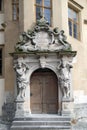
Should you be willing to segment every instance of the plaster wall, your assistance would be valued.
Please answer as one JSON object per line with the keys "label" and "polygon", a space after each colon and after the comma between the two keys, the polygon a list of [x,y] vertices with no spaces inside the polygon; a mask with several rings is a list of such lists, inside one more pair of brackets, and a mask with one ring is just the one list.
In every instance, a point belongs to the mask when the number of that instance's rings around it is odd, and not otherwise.
{"label": "plaster wall", "polygon": [[19,33],[22,33],[24,30],[24,1],[22,0],[23,1],[19,0]]}
{"label": "plaster wall", "polygon": [[4,74],[4,79],[3,81],[0,77],[0,116],[2,113],[2,107],[4,102],[3,97],[6,97],[7,98],[5,93],[12,93],[14,90],[14,77],[13,64],[11,56],[8,54],[14,51],[14,47],[17,41],[18,41],[19,33],[19,21],[13,21],[12,18],[12,1],[10,0],[5,0],[4,5],[4,9],[3,13],[5,14],[0,14],[0,23],[4,22],[5,20],[6,26],[5,31],[2,32],[1,30],[0,35],[0,43],[1,45],[4,44],[4,48],[3,53],[4,53],[3,60],[4,68],[3,66]]}
{"label": "plaster wall", "polygon": [[[10,0],[6,0],[4,3],[4,7],[5,21],[7,24],[6,28],[5,29],[5,43],[4,50],[5,48],[4,52],[5,52],[4,56],[5,60],[4,58],[5,70],[4,74],[5,76],[5,91],[13,91],[14,89],[14,77],[13,66],[12,59],[9,53],[13,52],[14,51],[14,47],[17,41],[18,41],[19,35],[19,21],[13,21],[12,16],[12,1]],[[8,2],[8,7],[7,5]]]}
{"label": "plaster wall", "polygon": [[[57,6],[60,5],[61,5],[61,1],[59,0],[56,0],[52,1],[52,26],[55,27],[59,25],[60,25],[61,28],[61,14],[60,16],[61,12],[61,6]],[[58,12],[59,12],[59,13],[58,14]],[[55,18],[55,16],[56,16],[56,17]]]}
{"label": "plaster wall", "polygon": [[[65,0],[61,0],[61,6],[60,10],[61,10],[60,16],[61,20],[61,27],[60,30],[64,30],[65,32],[66,37],[68,34],[68,7],[67,9],[68,5],[68,0],[63,1]],[[60,25],[58,25],[59,26],[60,28]],[[54,17],[56,17],[55,15]]]}
{"label": "plaster wall", "polygon": [[35,21],[35,1],[34,0],[30,1],[28,0],[24,0],[24,31],[27,31],[27,29],[31,28],[33,25]]}

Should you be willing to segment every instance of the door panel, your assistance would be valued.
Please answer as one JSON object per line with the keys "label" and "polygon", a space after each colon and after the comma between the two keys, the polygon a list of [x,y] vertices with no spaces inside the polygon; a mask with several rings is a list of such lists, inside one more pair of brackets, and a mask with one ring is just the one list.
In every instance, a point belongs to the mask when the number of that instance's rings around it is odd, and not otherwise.
{"label": "door panel", "polygon": [[34,113],[50,113],[52,114],[57,113],[58,107],[58,90],[57,83],[57,79],[55,75],[52,71],[48,72],[34,72],[34,73],[31,78],[30,90],[31,92],[31,112]]}
{"label": "door panel", "polygon": [[42,89],[41,91],[42,85],[38,76],[38,75],[35,74],[31,79],[30,93],[31,99],[31,109],[33,110],[30,110],[34,113],[42,113]]}
{"label": "door panel", "polygon": [[58,97],[57,92],[58,94],[57,89],[57,81],[55,75],[52,73],[47,74],[49,73],[47,73],[45,77],[44,75],[45,84],[43,88],[43,94],[44,98],[43,99],[43,103],[46,103],[46,107],[47,111],[46,109],[47,113],[56,113],[57,111],[57,99]]}

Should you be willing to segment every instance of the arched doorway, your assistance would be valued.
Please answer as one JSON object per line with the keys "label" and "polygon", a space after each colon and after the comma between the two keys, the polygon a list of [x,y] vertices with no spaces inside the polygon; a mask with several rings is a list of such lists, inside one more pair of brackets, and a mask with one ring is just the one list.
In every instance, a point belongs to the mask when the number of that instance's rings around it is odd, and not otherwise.
{"label": "arched doorway", "polygon": [[38,114],[46,113],[51,114],[56,114],[58,111],[58,84],[57,77],[54,72],[49,69],[45,68],[46,69],[39,69],[32,73],[34,74],[31,75],[30,84],[30,105],[32,115],[33,113]]}

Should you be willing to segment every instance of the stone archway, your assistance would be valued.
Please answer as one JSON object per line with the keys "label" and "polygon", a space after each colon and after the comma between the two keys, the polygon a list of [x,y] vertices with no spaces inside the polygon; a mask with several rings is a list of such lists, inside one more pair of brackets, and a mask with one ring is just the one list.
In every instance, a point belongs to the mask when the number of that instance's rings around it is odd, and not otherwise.
{"label": "stone archway", "polygon": [[58,110],[58,83],[57,79],[58,80],[55,74],[52,70],[45,68],[43,69],[39,69],[33,72],[32,76],[31,74],[30,85],[30,103],[31,113],[40,114],[44,113],[47,114],[56,114]]}

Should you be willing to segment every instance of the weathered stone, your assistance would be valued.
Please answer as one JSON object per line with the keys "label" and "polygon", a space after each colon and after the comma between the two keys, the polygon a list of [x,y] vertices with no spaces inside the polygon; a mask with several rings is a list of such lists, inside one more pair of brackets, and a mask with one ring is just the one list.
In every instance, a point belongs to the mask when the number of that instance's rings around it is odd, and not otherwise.
{"label": "weathered stone", "polygon": [[[58,130],[67,129],[71,129],[70,119],[68,123],[67,121],[67,116],[70,116],[71,111],[70,110],[70,104],[72,99],[71,84],[71,79],[70,75],[71,75],[72,62],[73,58],[76,54],[76,52],[75,51],[71,51],[71,46],[66,40],[66,35],[65,37],[64,32],[62,29],[59,33],[58,28],[54,28],[52,31],[50,27],[49,27],[46,21],[43,18],[37,22],[35,27],[34,27],[32,31],[28,30],[28,32],[23,32],[20,36],[19,42],[18,42],[16,46],[15,51],[12,55],[14,59],[14,68],[16,72],[16,83],[17,91],[16,104],[16,108],[14,120],[12,124],[11,130],[20,130],[24,129],[28,130],[43,129],[47,130],[49,129]],[[36,121],[34,123],[32,120],[32,113],[30,104],[31,100],[30,99],[31,91],[30,84],[31,80],[31,76],[37,69],[43,69],[41,70],[48,69],[52,71],[53,71],[56,76],[58,90],[56,99],[58,100],[57,106],[56,106],[58,110],[57,111],[53,113],[61,114],[61,116],[52,118],[52,116],[51,115],[48,122],[48,117],[45,117],[44,120],[41,118],[42,122],[38,121],[38,117],[36,116],[34,120]],[[51,107],[50,108],[55,107],[53,106],[55,105],[50,103]],[[59,121],[60,118],[63,121]],[[63,115],[66,116],[66,117],[63,117]],[[35,106],[38,107],[40,106]],[[37,121],[37,126],[36,124]]]}
{"label": "weathered stone", "polygon": [[54,28],[53,30],[49,27],[47,23],[49,23],[43,18],[39,20],[38,20],[35,26],[32,30],[28,30],[27,32],[24,32],[20,35],[18,43],[17,43],[15,48],[16,52],[22,52],[20,51],[24,52],[35,51],[35,50],[40,51],[56,51],[67,50],[71,50],[71,45],[65,40],[67,39],[65,35],[64,36],[64,32],[62,29],[60,32],[56,29],[58,28]]}

